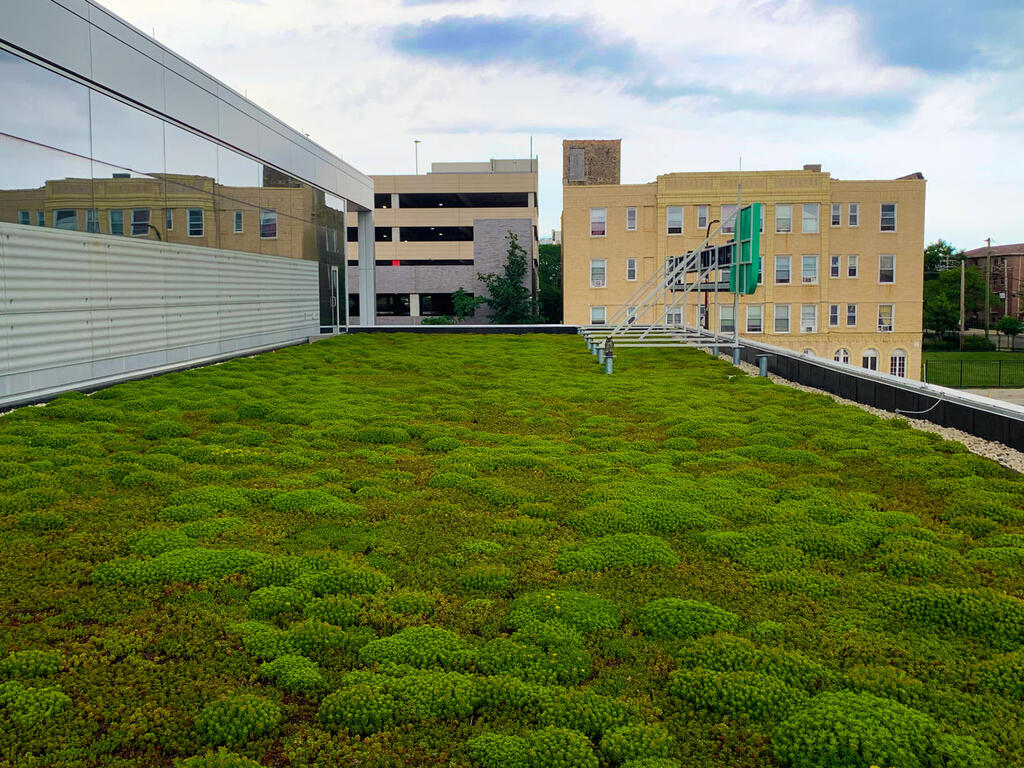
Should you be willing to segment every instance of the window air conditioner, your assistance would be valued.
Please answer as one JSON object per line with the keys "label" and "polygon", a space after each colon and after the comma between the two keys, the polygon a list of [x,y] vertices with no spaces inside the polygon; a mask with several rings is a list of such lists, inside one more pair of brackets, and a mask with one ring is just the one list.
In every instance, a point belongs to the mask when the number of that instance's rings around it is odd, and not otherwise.
{"label": "window air conditioner", "polygon": [[812,284],[816,282],[816,278],[812,277],[804,276],[801,281],[805,284]]}
{"label": "window air conditioner", "polygon": [[605,287],[605,281],[603,280],[596,279],[591,281],[591,287],[596,288],[601,288]]}

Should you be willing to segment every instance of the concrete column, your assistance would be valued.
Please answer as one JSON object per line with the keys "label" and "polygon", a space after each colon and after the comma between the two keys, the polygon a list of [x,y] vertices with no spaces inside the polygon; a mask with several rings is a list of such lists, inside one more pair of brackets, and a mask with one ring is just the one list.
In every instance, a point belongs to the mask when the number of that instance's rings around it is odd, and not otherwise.
{"label": "concrete column", "polygon": [[395,209],[399,208],[399,195],[396,193],[392,193],[391,198],[391,209]]}
{"label": "concrete column", "polygon": [[399,242],[400,231],[399,227],[392,227],[391,232],[392,242],[397,243]]}
{"label": "concrete column", "polygon": [[417,293],[410,293],[410,316],[415,317],[420,315],[420,295]]}
{"label": "concrete column", "polygon": [[375,293],[375,232],[373,211],[358,211],[358,240],[360,325],[371,326],[375,325],[376,300]]}

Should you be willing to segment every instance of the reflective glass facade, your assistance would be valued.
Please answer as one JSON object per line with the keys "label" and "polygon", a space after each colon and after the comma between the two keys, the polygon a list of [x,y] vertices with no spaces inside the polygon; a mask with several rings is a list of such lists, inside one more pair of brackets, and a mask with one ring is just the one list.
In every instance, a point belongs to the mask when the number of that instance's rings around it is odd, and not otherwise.
{"label": "reflective glass facade", "polygon": [[[330,280],[330,265],[342,265],[345,248],[344,200],[248,156],[10,52],[0,48],[0,221],[11,223],[276,256],[321,262],[322,283]],[[323,305],[321,323],[329,326],[330,302]]]}

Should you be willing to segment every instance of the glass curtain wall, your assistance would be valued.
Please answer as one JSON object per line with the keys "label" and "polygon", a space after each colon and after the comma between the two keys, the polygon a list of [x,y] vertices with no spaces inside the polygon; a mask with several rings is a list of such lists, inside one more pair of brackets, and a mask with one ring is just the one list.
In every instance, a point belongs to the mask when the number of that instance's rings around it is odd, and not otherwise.
{"label": "glass curtain wall", "polygon": [[[0,221],[68,230],[299,259],[321,262],[321,324],[334,325],[331,306],[329,265],[343,265],[345,201],[271,167],[4,50],[0,49]],[[340,268],[337,295],[345,296],[344,270]]]}

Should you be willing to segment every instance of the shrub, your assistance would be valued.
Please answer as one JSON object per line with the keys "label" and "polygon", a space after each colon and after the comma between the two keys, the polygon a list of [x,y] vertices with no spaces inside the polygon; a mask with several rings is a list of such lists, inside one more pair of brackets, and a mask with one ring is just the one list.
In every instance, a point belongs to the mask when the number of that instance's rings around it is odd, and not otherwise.
{"label": "shrub", "polygon": [[834,576],[803,571],[780,571],[756,575],[752,581],[756,587],[770,593],[784,592],[788,593],[801,594],[816,600],[839,594],[841,590],[841,582]]}
{"label": "shrub", "polygon": [[378,571],[351,561],[339,560],[327,569],[308,573],[295,579],[292,585],[298,588],[309,592],[318,597],[343,594],[352,595],[373,594],[389,587],[392,582],[390,578]]}
{"label": "shrub", "polygon": [[237,512],[247,510],[252,504],[241,489],[225,486],[210,485],[177,492],[171,495],[169,500],[171,505],[194,504],[204,505],[218,512]]}
{"label": "shrub", "polygon": [[931,542],[907,537],[901,537],[883,542],[878,549],[876,564],[879,569],[890,575],[897,577],[925,577],[938,575],[960,560],[959,556],[950,549]]}
{"label": "shrub", "polygon": [[286,690],[297,693],[313,693],[322,687],[325,682],[317,663],[303,656],[292,654],[285,654],[278,657],[272,661],[261,664],[258,672],[261,677],[271,680]]}
{"label": "shrub", "polygon": [[673,741],[671,736],[663,727],[655,725],[629,725],[606,732],[600,742],[600,750],[605,757],[614,764],[646,758],[665,758],[669,756]]}
{"label": "shrub", "polygon": [[384,729],[392,722],[396,708],[396,703],[393,697],[378,684],[358,683],[341,689],[329,695],[322,701],[317,714],[318,719],[323,726],[332,730],[346,728],[357,735],[368,735]]}
{"label": "shrub", "polygon": [[290,638],[281,630],[258,621],[246,621],[233,624],[228,627],[229,632],[239,637],[246,652],[258,659],[274,659],[283,655],[294,653],[296,649]]}
{"label": "shrub", "polygon": [[638,534],[612,534],[589,542],[579,549],[563,551],[555,561],[556,568],[563,573],[575,571],[598,571],[616,567],[632,567],[659,566],[673,568],[679,564],[679,558],[666,541],[657,537]]}
{"label": "shrub", "polygon": [[157,555],[168,551],[190,547],[192,543],[188,536],[178,530],[151,530],[149,531],[142,531],[132,535],[126,541],[127,549],[136,554],[147,556]]}
{"label": "shrub", "polygon": [[615,605],[599,597],[570,589],[555,589],[529,593],[518,596],[511,604],[506,620],[510,626],[518,628],[535,621],[557,620],[573,627],[585,633],[600,629],[617,629],[622,620],[621,613]]}
{"label": "shrub", "polygon": [[436,608],[437,600],[430,595],[411,593],[396,594],[389,598],[386,603],[387,608],[395,613],[409,616],[433,614]]}
{"label": "shrub", "polygon": [[1019,565],[1024,564],[1024,547],[1004,546],[982,547],[970,550],[966,555],[967,560],[976,564],[991,564],[996,563],[1006,565]]}
{"label": "shrub", "polygon": [[494,541],[483,539],[471,539],[462,542],[461,547],[464,551],[470,554],[495,554],[500,553],[503,549],[502,545]]}
{"label": "shrub", "polygon": [[1003,595],[987,590],[955,590],[931,586],[926,588],[908,589],[897,597],[896,606],[907,618],[918,623],[970,636],[983,638],[995,648],[1010,650],[1024,643],[1024,601],[1014,597]]}
{"label": "shrub", "polygon": [[419,668],[435,667],[454,668],[464,667],[469,659],[469,653],[464,640],[449,630],[428,626],[419,626],[404,629],[397,634],[368,643],[359,652],[360,661],[365,664],[400,663]]}
{"label": "shrub", "polygon": [[305,617],[317,620],[341,627],[348,627],[355,624],[361,607],[359,603],[353,599],[336,596],[331,596],[312,600],[305,605]]}
{"label": "shrub", "polygon": [[679,651],[677,658],[682,667],[694,667],[723,672],[756,672],[776,679],[790,686],[814,692],[832,680],[834,676],[826,667],[796,652],[773,648],[762,648],[743,638],[725,634],[700,637],[686,642]]}
{"label": "shrub", "polygon": [[143,437],[148,440],[159,440],[167,438],[186,437],[190,434],[189,428],[180,422],[166,421],[159,421],[151,424],[144,432]]}
{"label": "shrub", "polygon": [[548,727],[531,733],[527,738],[530,768],[598,768],[598,760],[590,742],[584,735],[570,729],[555,727]]}
{"label": "shrub", "polygon": [[359,442],[373,444],[395,444],[408,442],[411,438],[408,432],[404,429],[396,427],[374,426],[376,427],[367,427],[355,430],[350,436],[352,440]]}
{"label": "shrub", "polygon": [[258,619],[272,619],[282,614],[289,614],[301,612],[306,602],[306,595],[299,590],[289,587],[272,586],[258,589],[249,596],[249,612],[252,617]]}
{"label": "shrub", "polygon": [[8,720],[20,731],[27,733],[44,729],[65,716],[66,711],[72,707],[72,700],[57,686],[37,687],[26,686],[16,681],[8,681],[0,685],[0,707]]}
{"label": "shrub", "polygon": [[175,759],[174,764],[175,768],[262,768],[260,763],[245,757],[220,748],[217,752],[209,752],[204,755],[181,759]]}
{"label": "shrub", "polygon": [[462,447],[462,443],[457,439],[450,437],[437,437],[424,442],[424,448],[428,451],[433,452],[448,453]]}
{"label": "shrub", "polygon": [[524,642],[505,638],[495,638],[478,649],[473,657],[478,670],[489,675],[511,675],[527,681],[543,683],[572,685],[581,682],[590,675],[592,662],[591,657],[581,643],[571,642],[550,645],[546,648],[529,641],[529,637],[519,636],[528,641]]}
{"label": "shrub", "polygon": [[806,694],[771,676],[755,672],[722,672],[697,668],[678,670],[670,675],[669,692],[696,708],[736,717],[746,716],[758,721],[765,721],[785,717],[789,712],[806,698]]}
{"label": "shrub", "polygon": [[781,763],[802,768],[862,768],[866,766],[949,766],[957,758],[960,766],[995,766],[994,758],[975,743],[950,739],[940,735],[937,725],[929,716],[893,701],[862,693],[834,692],[821,694],[808,702],[776,727],[772,734],[772,751]]}
{"label": "shrub", "polygon": [[55,651],[34,650],[15,651],[0,661],[0,676],[18,678],[48,677],[57,674],[62,668],[62,658],[60,653]]}
{"label": "shrub", "polygon": [[452,672],[419,672],[389,680],[385,686],[400,705],[398,714],[401,718],[416,719],[457,719],[468,718],[480,703],[479,687],[476,680],[470,676]]}
{"label": "shrub", "polygon": [[203,743],[215,746],[222,745],[231,746],[247,744],[268,734],[275,729],[281,720],[281,711],[277,705],[265,698],[248,694],[236,694],[207,705],[196,718],[196,732],[199,740]]}
{"label": "shrub", "polygon": [[180,532],[192,539],[206,539],[213,538],[221,534],[245,527],[246,521],[240,517],[221,517],[213,519],[193,522],[181,526]]}
{"label": "shrub", "polygon": [[21,515],[18,519],[18,526],[26,530],[43,531],[59,530],[66,526],[66,519],[62,514],[48,511],[42,511],[38,512],[31,512]]}
{"label": "shrub", "polygon": [[207,504],[201,503],[187,503],[167,506],[160,511],[159,518],[166,521],[184,523],[197,521],[212,517],[217,513],[213,507]]}
{"label": "shrub", "polygon": [[366,644],[376,639],[376,634],[368,628],[351,631],[344,630],[339,627],[314,619],[308,619],[290,626],[285,633],[288,642],[299,653],[316,657],[325,656],[340,649],[357,650]]}
{"label": "shrub", "polygon": [[637,624],[644,633],[658,638],[685,637],[714,633],[721,630],[730,631],[736,628],[739,620],[737,615],[706,602],[673,598],[665,598],[653,601],[644,606],[637,618]]}

